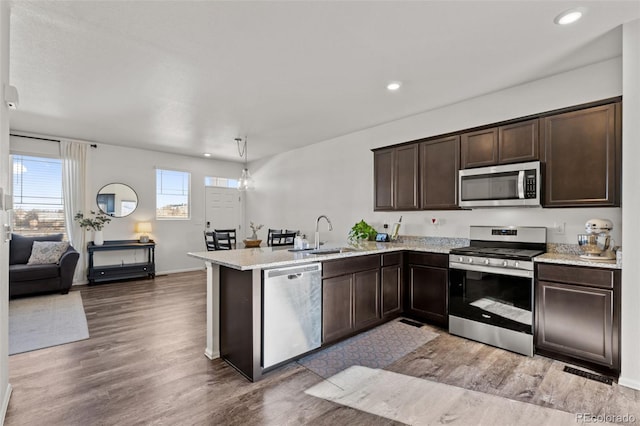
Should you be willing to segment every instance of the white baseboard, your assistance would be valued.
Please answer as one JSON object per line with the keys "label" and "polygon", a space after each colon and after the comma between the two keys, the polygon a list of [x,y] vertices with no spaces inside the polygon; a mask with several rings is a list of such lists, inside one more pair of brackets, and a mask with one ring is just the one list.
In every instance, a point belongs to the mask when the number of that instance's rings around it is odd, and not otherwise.
{"label": "white baseboard", "polygon": [[9,402],[12,391],[12,387],[10,383],[9,384],[8,382],[4,400],[2,401],[2,405],[0,408],[0,425],[3,425],[8,407]]}
{"label": "white baseboard", "polygon": [[629,379],[621,376],[620,378],[619,376],[618,383],[619,385],[638,390],[640,390],[640,382],[639,380]]}
{"label": "white baseboard", "polygon": [[[206,269],[204,266],[203,267],[199,267],[182,269],[163,271],[158,271],[156,272],[156,276],[161,275],[166,275],[171,274],[188,272],[205,271]],[[84,280],[86,281],[78,281],[73,283],[72,286],[78,286],[87,285],[89,284],[88,280]]]}
{"label": "white baseboard", "polygon": [[219,358],[220,358],[220,352],[218,351],[211,351],[207,348],[205,348],[205,352],[204,353],[207,358],[211,360],[213,360]]}

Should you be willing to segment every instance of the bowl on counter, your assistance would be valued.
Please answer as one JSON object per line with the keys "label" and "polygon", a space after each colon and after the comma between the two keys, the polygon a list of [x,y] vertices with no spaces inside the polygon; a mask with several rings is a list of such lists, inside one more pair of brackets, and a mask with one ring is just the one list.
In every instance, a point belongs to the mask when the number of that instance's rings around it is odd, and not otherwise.
{"label": "bowl on counter", "polygon": [[262,240],[258,239],[256,240],[252,240],[246,239],[242,241],[245,245],[245,248],[253,248],[260,247]]}
{"label": "bowl on counter", "polygon": [[594,256],[599,256],[609,248],[610,242],[610,235],[592,234],[578,234],[577,237],[579,246],[583,254]]}

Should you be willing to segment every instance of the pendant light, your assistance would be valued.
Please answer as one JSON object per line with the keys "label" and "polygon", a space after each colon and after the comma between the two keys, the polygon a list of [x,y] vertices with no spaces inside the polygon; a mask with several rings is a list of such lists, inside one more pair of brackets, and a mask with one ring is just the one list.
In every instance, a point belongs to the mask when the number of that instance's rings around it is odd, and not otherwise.
{"label": "pendant light", "polygon": [[247,137],[245,137],[242,149],[241,150],[241,146],[242,138],[235,138],[236,144],[237,142],[238,152],[241,158],[245,158],[244,167],[241,176],[238,181],[238,191],[245,191],[254,189],[254,182],[252,177],[248,169]]}

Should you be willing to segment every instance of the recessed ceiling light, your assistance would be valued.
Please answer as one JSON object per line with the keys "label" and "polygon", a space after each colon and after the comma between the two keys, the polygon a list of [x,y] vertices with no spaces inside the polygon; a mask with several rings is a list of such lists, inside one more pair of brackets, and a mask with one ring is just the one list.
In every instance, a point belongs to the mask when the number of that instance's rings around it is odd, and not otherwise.
{"label": "recessed ceiling light", "polygon": [[210,157],[213,155],[210,153],[204,153],[202,154],[206,157]]}
{"label": "recessed ceiling light", "polygon": [[395,82],[391,82],[387,85],[387,89],[390,91],[396,91],[401,87],[402,83],[401,82],[393,81]]}
{"label": "recessed ceiling light", "polygon": [[555,23],[559,25],[567,25],[575,22],[579,20],[584,14],[585,10],[581,8],[571,9],[563,12],[557,16],[554,20]]}

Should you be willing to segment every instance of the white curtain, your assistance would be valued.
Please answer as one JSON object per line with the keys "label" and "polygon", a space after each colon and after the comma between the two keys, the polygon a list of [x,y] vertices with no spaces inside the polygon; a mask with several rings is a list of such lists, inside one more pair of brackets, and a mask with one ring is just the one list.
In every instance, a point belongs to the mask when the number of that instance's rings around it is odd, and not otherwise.
{"label": "white curtain", "polygon": [[62,173],[63,193],[66,231],[71,245],[81,254],[74,275],[74,282],[86,281],[85,268],[86,270],[85,241],[85,231],[78,226],[74,219],[76,212],[84,212],[86,200],[86,172],[87,144],[62,140],[60,143],[60,156],[62,160]]}

